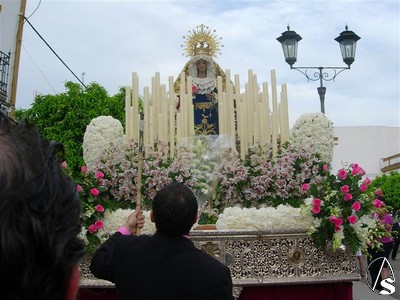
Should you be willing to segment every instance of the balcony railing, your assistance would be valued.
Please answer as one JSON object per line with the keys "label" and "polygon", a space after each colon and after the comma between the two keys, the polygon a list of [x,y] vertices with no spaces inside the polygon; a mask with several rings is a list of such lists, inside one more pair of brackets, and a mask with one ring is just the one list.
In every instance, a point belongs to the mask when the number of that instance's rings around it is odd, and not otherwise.
{"label": "balcony railing", "polygon": [[389,172],[397,170],[400,172],[400,153],[384,158],[382,158],[380,159],[380,163],[381,171],[384,173]]}
{"label": "balcony railing", "polygon": [[0,52],[0,112],[7,113],[9,109],[9,105],[7,101],[8,96],[7,94],[7,90],[9,73],[10,57],[11,53],[7,54],[1,51]]}
{"label": "balcony railing", "polygon": [[9,73],[10,57],[10,53],[7,54],[1,51],[0,52],[0,107],[2,103],[2,102],[6,102],[7,98],[7,90]]}

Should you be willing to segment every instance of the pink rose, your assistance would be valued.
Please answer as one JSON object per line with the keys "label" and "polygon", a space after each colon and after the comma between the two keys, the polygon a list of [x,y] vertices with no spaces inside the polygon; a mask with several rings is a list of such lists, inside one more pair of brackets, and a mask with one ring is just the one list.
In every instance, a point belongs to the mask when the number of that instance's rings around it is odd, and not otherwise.
{"label": "pink rose", "polygon": [[313,206],[312,211],[315,215],[316,214],[320,213],[321,209],[320,210],[320,206]]}
{"label": "pink rose", "polygon": [[64,161],[60,164],[61,168],[66,169],[67,169],[68,166],[66,161]]}
{"label": "pink rose", "polygon": [[103,221],[99,220],[97,220],[94,225],[95,226],[97,230],[103,228]]}
{"label": "pink rose", "polygon": [[363,183],[360,187],[360,191],[363,192],[365,192],[367,190],[367,186],[364,184]]}
{"label": "pink rose", "polygon": [[82,185],[81,187],[78,183],[76,186],[77,193],[78,192],[79,193],[83,191]]}
{"label": "pink rose", "polygon": [[320,206],[322,202],[319,198],[314,198],[312,201],[312,202],[314,206]]}
{"label": "pink rose", "polygon": [[373,200],[373,205],[375,208],[379,208],[383,206],[384,204],[384,202],[378,199],[374,199],[376,200]]}
{"label": "pink rose", "polygon": [[329,171],[327,170],[329,169],[327,164],[324,164],[323,167],[323,171],[325,172]]}
{"label": "pink rose", "polygon": [[349,186],[347,185],[345,185],[341,187],[341,192],[344,193],[348,193],[349,191]]}
{"label": "pink rose", "polygon": [[368,186],[371,182],[371,181],[367,176],[364,180],[364,184]]}
{"label": "pink rose", "polygon": [[332,223],[334,223],[337,218],[336,216],[332,215],[329,217],[329,221]]}
{"label": "pink rose", "polygon": [[98,212],[104,212],[105,209],[104,208],[102,205],[99,204],[95,206],[95,210]]}
{"label": "pink rose", "polygon": [[359,171],[360,166],[359,168],[358,164],[352,163],[353,164],[350,164],[351,169],[352,167],[352,175],[357,175]]}
{"label": "pink rose", "polygon": [[346,180],[347,174],[346,170],[342,169],[341,169],[338,171],[338,175],[337,175],[340,179],[344,180],[345,178]]}
{"label": "pink rose", "polygon": [[342,225],[343,224],[343,220],[340,218],[333,215],[332,214],[329,218],[329,221],[335,225],[335,227],[338,227]]}
{"label": "pink rose", "polygon": [[86,173],[87,171],[87,167],[85,166],[81,166],[81,171],[82,173]]}
{"label": "pink rose", "polygon": [[352,216],[348,216],[347,219],[350,224],[355,224],[357,222],[358,218],[356,215],[350,215]]}
{"label": "pink rose", "polygon": [[88,231],[93,234],[94,233],[98,230],[97,229],[95,225],[93,224],[91,224],[90,226],[89,224]]}
{"label": "pink rose", "polygon": [[197,85],[192,85],[192,94],[196,94],[198,92],[198,88]]}
{"label": "pink rose", "polygon": [[378,196],[382,196],[382,190],[381,189],[377,189],[375,192],[376,195]]}
{"label": "pink rose", "polygon": [[346,193],[344,196],[344,200],[347,201],[348,201],[353,199],[352,195],[350,193]]}
{"label": "pink rose", "polygon": [[341,218],[337,218],[335,221],[335,226],[341,226],[343,224],[343,220]]}
{"label": "pink rose", "polygon": [[352,206],[352,209],[355,211],[359,211],[361,209],[361,205],[359,201],[355,201]]}
{"label": "pink rose", "polygon": [[99,172],[96,172],[95,177],[99,180],[103,178],[104,177],[104,173],[100,172],[102,171],[97,171]]}
{"label": "pink rose", "polygon": [[334,231],[337,232],[341,231],[343,228],[342,226],[336,226],[335,224],[334,229]]}
{"label": "pink rose", "polygon": [[98,196],[100,192],[99,191],[97,188],[94,188],[90,189],[90,194],[94,196]]}
{"label": "pink rose", "polygon": [[304,183],[304,185],[303,183],[301,187],[303,191],[308,191],[310,188],[310,184]]}

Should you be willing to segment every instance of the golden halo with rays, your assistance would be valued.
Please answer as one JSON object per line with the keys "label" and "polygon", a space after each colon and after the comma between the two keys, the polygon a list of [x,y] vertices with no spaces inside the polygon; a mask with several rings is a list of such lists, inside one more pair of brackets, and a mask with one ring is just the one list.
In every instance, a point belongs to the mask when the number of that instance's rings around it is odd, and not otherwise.
{"label": "golden halo with rays", "polygon": [[196,26],[196,28],[192,30],[189,30],[189,34],[187,36],[183,36],[185,44],[180,46],[185,49],[183,54],[187,57],[190,57],[202,54],[207,55],[214,57],[221,54],[221,49],[219,48],[224,46],[221,43],[222,38],[217,36],[215,33],[216,31],[211,29],[203,24]]}

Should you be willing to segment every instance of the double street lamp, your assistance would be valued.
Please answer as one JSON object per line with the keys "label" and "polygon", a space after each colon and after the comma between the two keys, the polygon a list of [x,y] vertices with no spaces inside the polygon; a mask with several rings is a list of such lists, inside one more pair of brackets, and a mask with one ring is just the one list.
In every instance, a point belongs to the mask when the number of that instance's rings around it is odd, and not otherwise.
{"label": "double street lamp", "polygon": [[[281,36],[276,39],[281,43],[285,58],[285,61],[289,64],[291,69],[295,69],[305,75],[308,81],[320,81],[320,85],[317,89],[320,98],[321,108],[321,112],[325,114],[325,107],[324,103],[326,91],[326,87],[323,86],[323,81],[334,81],[338,74],[345,70],[349,69],[355,58],[356,42],[361,38],[352,31],[348,31],[347,24],[344,31],[335,40],[339,43],[343,60],[347,67],[295,67],[293,66],[297,59],[297,50],[298,42],[303,38],[294,31],[291,31],[289,26],[287,27],[288,31],[283,32]],[[326,69],[334,70],[332,75],[322,70]],[[313,73],[312,78],[308,73],[309,70],[319,70]]]}

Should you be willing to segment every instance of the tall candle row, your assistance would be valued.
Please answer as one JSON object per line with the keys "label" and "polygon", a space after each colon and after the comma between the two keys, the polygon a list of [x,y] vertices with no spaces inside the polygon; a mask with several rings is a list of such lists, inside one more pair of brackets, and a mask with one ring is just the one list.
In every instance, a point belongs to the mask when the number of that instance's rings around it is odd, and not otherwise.
{"label": "tall candle row", "polygon": [[[222,90],[222,77],[217,76],[219,127],[220,135],[229,135],[231,149],[240,151],[240,156],[243,160],[247,154],[250,146],[257,142],[264,143],[268,142],[272,144],[273,156],[277,155],[279,139],[282,144],[289,139],[287,84],[282,84],[279,104],[275,70],[271,70],[271,102],[267,83],[258,84],[256,75],[252,70],[248,70],[248,81],[245,85],[244,92],[241,92],[239,75],[234,75],[234,83],[230,77],[230,71],[226,69],[226,90]],[[171,75],[168,79],[168,90],[165,85],[160,83],[160,74],[156,73],[152,78],[151,91],[148,86],[143,89],[144,137],[144,149],[153,148],[157,142],[168,143],[170,151],[170,157],[174,157],[176,150],[190,137],[194,135],[194,118],[192,98],[192,77],[186,77],[184,73],[180,74],[179,103],[179,110],[177,110],[178,97],[174,90],[174,80]],[[138,139],[140,126],[139,103],[139,80],[137,74],[132,73],[132,88],[128,87],[125,100],[126,139]],[[236,149],[237,145],[236,138],[239,142],[239,148]]]}

